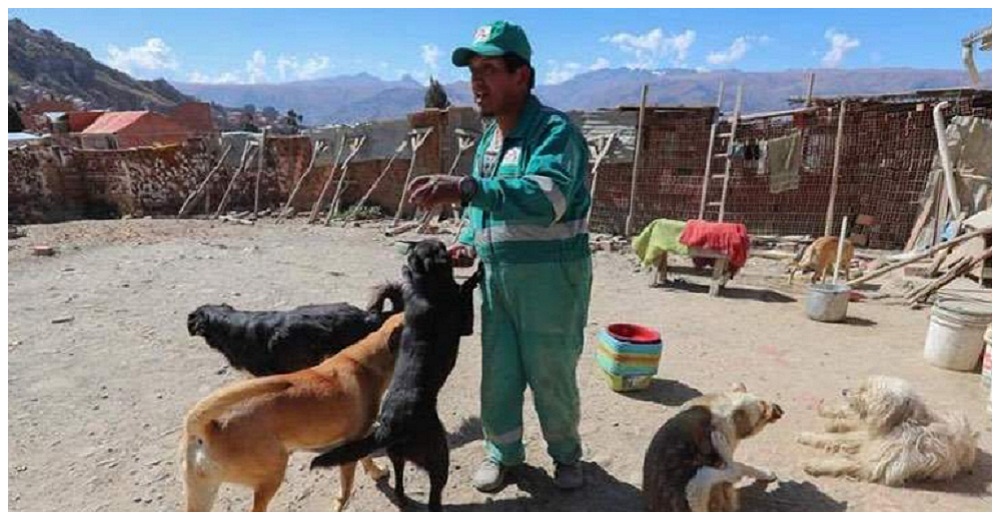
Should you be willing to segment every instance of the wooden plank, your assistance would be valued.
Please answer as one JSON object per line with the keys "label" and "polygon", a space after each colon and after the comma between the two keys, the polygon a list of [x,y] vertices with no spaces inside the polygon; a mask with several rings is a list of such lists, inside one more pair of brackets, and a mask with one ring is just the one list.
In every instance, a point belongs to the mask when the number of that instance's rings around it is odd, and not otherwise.
{"label": "wooden plank", "polygon": [[393,220],[393,227],[397,224],[401,216],[405,201],[406,201],[407,192],[415,166],[418,151],[423,145],[427,138],[433,131],[435,127],[428,127],[413,130],[416,133],[410,135],[412,153],[410,165],[404,182],[402,191]]}
{"label": "wooden plank", "polygon": [[267,130],[263,129],[260,135],[260,147],[258,157],[258,167],[255,180],[254,193],[254,199],[253,218],[257,218],[259,205],[260,179],[263,172],[266,149],[266,134]]}
{"label": "wooden plank", "polygon": [[341,156],[346,146],[347,133],[342,134],[337,153],[329,174],[320,192],[320,193],[311,210],[307,223],[313,223],[316,219],[321,208],[322,204],[331,185],[339,165]]}
{"label": "wooden plank", "polygon": [[217,171],[219,171],[221,167],[232,148],[231,144],[227,144],[217,164],[206,176],[202,183],[198,186],[196,190],[188,196],[180,209],[178,213],[178,218],[183,218],[189,208],[189,205],[192,204],[205,189],[208,183],[213,177]]}
{"label": "wooden plank", "polygon": [[843,137],[843,130],[846,107],[846,100],[842,100],[840,104],[837,131],[835,140],[834,159],[830,189],[824,229],[824,236],[831,236],[832,232],[834,213],[835,201],[837,193],[840,161]]}
{"label": "wooden plank", "polygon": [[853,280],[847,282],[848,285],[855,286],[883,275],[887,273],[931,256],[944,249],[952,247],[958,244],[984,234],[990,234],[992,231],[991,227],[986,229],[979,230],[956,237],[946,242],[936,245],[921,253],[899,262],[882,267]]}
{"label": "wooden plank", "polygon": [[768,112],[764,112],[740,116],[741,121],[745,121],[778,117],[788,116],[803,113],[808,113],[816,111],[820,108],[818,107],[803,107],[799,108]]}
{"label": "wooden plank", "polygon": [[328,225],[335,214],[339,213],[341,198],[344,193],[343,186],[347,176],[351,162],[363,146],[368,136],[364,134],[358,139],[353,139],[351,146],[351,150],[348,156],[345,160],[341,169],[341,173],[330,209],[325,220],[325,224]]}
{"label": "wooden plank", "polygon": [[278,213],[277,220],[282,220],[286,215],[292,204],[295,197],[303,184],[304,180],[308,177],[317,158],[323,151],[327,149],[326,141],[318,140],[314,146],[311,154],[311,158],[305,169],[299,177],[288,199],[283,207]]}
{"label": "wooden plank", "polygon": [[646,108],[646,102],[648,91],[648,85],[644,84],[641,92],[640,107],[637,128],[637,135],[633,162],[631,184],[629,203],[629,209],[626,220],[625,227],[625,237],[631,236],[631,230],[634,213],[635,193],[642,146],[643,130]]}

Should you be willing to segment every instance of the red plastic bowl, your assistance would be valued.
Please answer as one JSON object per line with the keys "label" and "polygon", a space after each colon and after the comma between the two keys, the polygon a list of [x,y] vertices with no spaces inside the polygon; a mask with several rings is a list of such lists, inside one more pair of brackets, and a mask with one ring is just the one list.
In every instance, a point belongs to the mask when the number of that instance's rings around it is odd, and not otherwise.
{"label": "red plastic bowl", "polygon": [[607,326],[608,334],[620,341],[634,343],[656,343],[661,341],[661,336],[656,330],[638,325],[625,323],[618,323]]}

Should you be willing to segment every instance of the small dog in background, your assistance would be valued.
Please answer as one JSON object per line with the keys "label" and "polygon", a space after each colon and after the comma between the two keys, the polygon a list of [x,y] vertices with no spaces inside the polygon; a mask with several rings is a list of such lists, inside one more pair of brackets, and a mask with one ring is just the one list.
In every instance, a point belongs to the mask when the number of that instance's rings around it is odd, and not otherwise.
{"label": "small dog in background", "polygon": [[[817,283],[833,273],[833,267],[836,262],[838,243],[839,237],[826,236],[817,239],[804,249],[800,257],[793,259],[788,267],[788,283],[792,285],[795,274],[799,271],[806,272],[812,269],[813,275],[811,279],[812,283]],[[850,265],[854,255],[854,247],[851,241],[845,237],[839,272],[842,273],[845,281],[849,279]]]}
{"label": "small dog in background", "polygon": [[647,511],[736,511],[739,507],[738,494],[733,485],[744,477],[772,481],[776,479],[772,472],[758,469],[735,461],[732,454],[740,442],[758,433],[767,425],[778,420],[784,414],[778,405],[764,401],[746,391],[742,383],[729,392],[698,397],[687,402],[678,413],[660,428],[649,445],[644,459],[642,492]]}
{"label": "small dog in background", "polygon": [[[289,311],[239,311],[228,305],[202,305],[188,315],[187,325],[190,336],[202,336],[210,347],[223,354],[233,368],[246,371],[255,376],[285,374],[312,367],[377,330],[389,316],[403,311],[403,297],[400,283],[389,283],[376,288],[372,301],[365,310],[346,303],[301,306]],[[392,303],[391,311],[383,310],[386,299]]]}
{"label": "small dog in background", "polygon": [[975,461],[978,435],[961,414],[934,414],[911,386],[902,379],[883,376],[872,376],[858,387],[841,392],[847,399],[847,406],[832,409],[820,406],[819,415],[830,420],[824,433],[801,433],[797,442],[831,452],[829,457],[808,462],[804,470],[811,475],[844,476],[891,486],[900,486],[913,481],[951,479],[961,471],[970,471]]}

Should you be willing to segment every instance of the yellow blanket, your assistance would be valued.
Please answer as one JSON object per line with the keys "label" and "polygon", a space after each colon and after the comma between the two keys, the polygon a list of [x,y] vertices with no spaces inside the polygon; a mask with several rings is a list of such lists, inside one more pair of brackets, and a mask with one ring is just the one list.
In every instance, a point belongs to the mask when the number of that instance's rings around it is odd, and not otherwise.
{"label": "yellow blanket", "polygon": [[679,238],[685,227],[686,222],[666,219],[659,219],[650,223],[632,242],[633,249],[640,259],[643,266],[648,266],[653,264],[662,256],[668,252],[687,256],[688,248],[679,242]]}

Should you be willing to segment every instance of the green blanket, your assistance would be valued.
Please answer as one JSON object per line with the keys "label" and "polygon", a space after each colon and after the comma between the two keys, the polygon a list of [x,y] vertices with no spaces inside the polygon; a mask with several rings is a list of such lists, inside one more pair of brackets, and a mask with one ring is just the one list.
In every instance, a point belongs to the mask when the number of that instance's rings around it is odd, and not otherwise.
{"label": "green blanket", "polygon": [[643,266],[648,266],[653,264],[662,256],[668,252],[687,256],[688,248],[679,242],[679,238],[685,227],[686,222],[666,219],[659,219],[650,223],[632,242],[633,249],[641,260]]}

